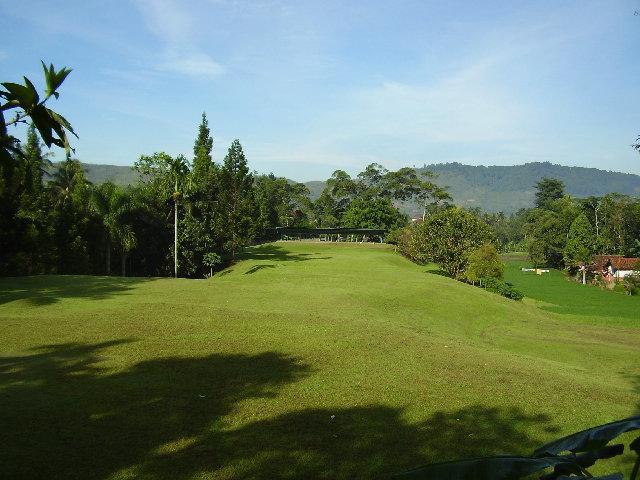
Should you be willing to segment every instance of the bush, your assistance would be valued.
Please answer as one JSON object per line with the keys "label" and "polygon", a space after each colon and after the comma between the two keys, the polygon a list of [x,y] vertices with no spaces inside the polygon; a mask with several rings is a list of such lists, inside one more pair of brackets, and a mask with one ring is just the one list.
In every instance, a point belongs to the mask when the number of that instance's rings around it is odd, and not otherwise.
{"label": "bush", "polygon": [[410,242],[410,248],[414,261],[421,263],[433,262],[439,265],[443,271],[453,278],[461,278],[468,261],[471,252],[492,240],[493,236],[492,230],[485,222],[466,211],[456,207],[444,210],[429,217],[414,229]]}
{"label": "bush", "polygon": [[214,252],[204,253],[203,260],[203,264],[210,267],[210,272],[209,276],[213,276],[213,268],[222,263],[222,259],[219,254]]}
{"label": "bush", "polygon": [[493,278],[502,279],[504,272],[504,265],[499,256],[496,248],[492,243],[487,243],[472,252],[469,256],[468,264],[464,271],[464,275],[467,280],[474,283],[484,278]]}
{"label": "bush", "polygon": [[415,251],[412,246],[412,238],[415,228],[410,226],[397,230],[393,231],[393,238],[386,240],[390,243],[396,243],[398,252],[409,259],[417,263],[420,263],[416,257]]}
{"label": "bush", "polygon": [[521,300],[524,296],[524,294],[513,286],[512,284],[498,279],[490,277],[488,278],[481,279],[481,286],[487,290],[501,295],[507,298],[515,300]]}
{"label": "bush", "polygon": [[628,295],[635,295],[640,293],[640,273],[634,271],[634,273],[626,276],[623,281],[622,284],[625,291]]}

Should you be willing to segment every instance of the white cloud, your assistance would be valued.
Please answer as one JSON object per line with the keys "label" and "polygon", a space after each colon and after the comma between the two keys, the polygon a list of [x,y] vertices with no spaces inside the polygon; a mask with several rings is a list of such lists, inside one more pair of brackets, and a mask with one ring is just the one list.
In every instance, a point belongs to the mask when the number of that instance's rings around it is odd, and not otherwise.
{"label": "white cloud", "polygon": [[195,52],[181,55],[175,54],[170,54],[165,62],[159,65],[158,69],[164,71],[170,71],[196,77],[216,77],[224,73],[224,67],[215,61],[209,55],[199,52]]}
{"label": "white cloud", "polygon": [[165,46],[156,68],[161,71],[169,71],[195,77],[213,78],[222,74],[225,69],[208,54],[201,49],[193,37],[194,27],[194,20],[187,7],[172,0],[137,0],[136,3],[149,29]]}

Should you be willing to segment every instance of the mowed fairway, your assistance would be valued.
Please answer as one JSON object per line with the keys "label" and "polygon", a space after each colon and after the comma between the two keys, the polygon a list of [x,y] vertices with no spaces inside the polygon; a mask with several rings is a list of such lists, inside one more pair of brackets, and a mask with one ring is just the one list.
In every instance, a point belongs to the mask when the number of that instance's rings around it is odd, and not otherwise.
{"label": "mowed fairway", "polygon": [[[550,300],[515,302],[435,274],[404,259],[385,245],[280,242],[252,248],[243,261],[207,280],[74,277],[37,277],[0,280],[0,478],[167,478],[381,478],[432,461],[501,453],[527,453],[544,441],[600,423],[632,415],[640,409],[640,301],[636,301],[637,318],[553,310]],[[627,468],[629,456],[617,464]]]}

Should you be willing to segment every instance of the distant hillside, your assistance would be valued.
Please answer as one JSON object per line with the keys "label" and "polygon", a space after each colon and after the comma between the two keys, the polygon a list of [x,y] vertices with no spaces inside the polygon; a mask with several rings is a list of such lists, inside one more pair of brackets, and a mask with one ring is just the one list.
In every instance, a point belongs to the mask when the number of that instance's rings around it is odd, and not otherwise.
{"label": "distant hillside", "polygon": [[[96,184],[110,181],[117,185],[125,186],[128,185],[132,185],[138,182],[138,176],[131,166],[110,165],[82,163],[83,168],[88,181]],[[56,171],[60,162],[54,162],[48,172],[52,174]]]}
{"label": "distant hillside", "polygon": [[[448,186],[456,204],[467,207],[479,207],[485,210],[510,212],[533,206],[535,183],[543,177],[558,178],[565,183],[567,192],[577,198],[616,192],[640,197],[640,176],[591,168],[562,166],[549,163],[531,163],[513,166],[473,166],[456,163],[426,165],[425,169],[432,171],[438,175],[436,183],[443,186]],[[109,181],[119,185],[129,185],[137,183],[139,177],[130,166],[103,165],[83,163],[88,180],[94,183]],[[319,197],[325,185],[325,181],[312,181],[304,183],[310,189],[310,197],[314,200]],[[407,204],[401,208],[410,214],[418,214],[420,208]],[[51,170],[52,173],[58,165],[54,164]]]}
{"label": "distant hillside", "polygon": [[[443,186],[448,186],[455,203],[467,207],[479,207],[485,210],[510,212],[533,206],[535,187],[536,182],[544,177],[558,178],[565,183],[567,193],[576,197],[586,197],[592,195],[601,195],[616,192],[640,197],[640,176],[608,171],[592,168],[562,166],[544,162],[512,166],[473,166],[454,163],[428,165],[424,168],[437,174],[436,184]],[[325,182],[308,182],[307,185],[313,194],[319,195]],[[403,209],[412,215],[420,210],[410,205],[403,205]]]}

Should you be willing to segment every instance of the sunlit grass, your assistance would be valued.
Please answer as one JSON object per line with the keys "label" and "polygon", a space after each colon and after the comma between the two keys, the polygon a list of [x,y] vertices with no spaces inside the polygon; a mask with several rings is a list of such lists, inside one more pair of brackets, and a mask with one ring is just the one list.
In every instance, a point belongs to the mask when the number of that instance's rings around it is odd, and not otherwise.
{"label": "sunlit grass", "polygon": [[[566,282],[553,276],[532,280],[511,269],[507,275],[533,299],[515,302],[438,275],[403,258],[386,245],[280,242],[251,249],[243,260],[209,280],[72,277],[38,277],[0,280],[0,443],[0,478],[377,478],[431,461],[500,453],[528,453],[540,443],[583,428],[633,414],[639,407],[640,321],[624,313],[612,316],[570,305],[567,294],[558,294],[555,302],[525,282]],[[595,291],[626,303],[623,295]]]}

